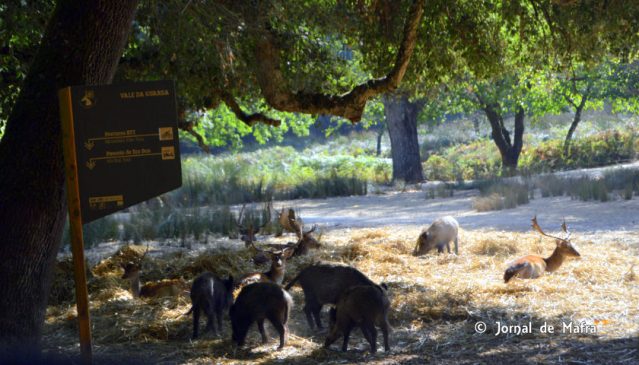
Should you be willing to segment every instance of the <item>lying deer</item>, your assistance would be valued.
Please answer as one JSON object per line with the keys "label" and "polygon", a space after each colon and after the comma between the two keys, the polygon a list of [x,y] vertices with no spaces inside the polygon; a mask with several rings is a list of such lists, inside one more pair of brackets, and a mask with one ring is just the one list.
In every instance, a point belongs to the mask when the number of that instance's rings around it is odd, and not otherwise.
{"label": "lying deer", "polygon": [[514,276],[524,279],[534,279],[539,277],[546,272],[551,272],[556,271],[567,257],[579,257],[580,255],[570,241],[571,234],[567,228],[565,222],[561,226],[566,237],[563,238],[552,236],[544,233],[539,225],[535,216],[532,220],[532,227],[542,235],[556,239],[556,247],[551,256],[545,258],[535,255],[530,255],[522,257],[512,262],[505,272],[504,277],[505,284]]}
{"label": "lying deer", "polygon": [[169,279],[156,282],[152,282],[141,285],[140,278],[142,261],[148,252],[148,246],[147,250],[137,262],[129,262],[120,266],[124,269],[124,273],[121,278],[129,280],[131,292],[134,297],[162,297],[177,296],[184,292],[186,287],[186,283],[180,279]]}
{"label": "lying deer", "polygon": [[239,285],[242,286],[257,282],[273,282],[281,285],[285,274],[285,264],[287,259],[291,257],[294,251],[291,247],[280,251],[268,251],[262,250],[253,245],[252,246],[260,253],[262,253],[270,257],[271,261],[271,265],[270,270],[262,273],[250,273],[243,276],[239,281]]}
{"label": "lying deer", "polygon": [[297,232],[298,240],[297,242],[290,242],[286,244],[268,244],[269,247],[282,250],[287,249],[293,249],[293,254],[292,252],[291,257],[296,256],[302,256],[307,254],[310,249],[318,249],[321,245],[319,241],[312,234],[317,228],[316,224],[309,230],[305,232],[301,229]]}
{"label": "lying deer", "polygon": [[245,243],[245,247],[250,247],[256,239],[256,234],[261,231],[264,227],[270,223],[271,219],[271,202],[267,202],[264,209],[267,211],[267,216],[262,225],[255,227],[251,218],[243,215],[244,213],[245,205],[243,205],[241,210],[238,216],[237,224],[239,229],[240,235],[240,239]]}

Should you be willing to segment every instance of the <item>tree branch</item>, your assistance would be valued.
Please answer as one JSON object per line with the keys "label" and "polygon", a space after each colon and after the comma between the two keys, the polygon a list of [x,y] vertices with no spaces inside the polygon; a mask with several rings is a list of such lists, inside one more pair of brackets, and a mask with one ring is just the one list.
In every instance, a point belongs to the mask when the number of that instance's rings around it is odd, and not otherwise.
{"label": "tree branch", "polygon": [[256,72],[257,81],[267,102],[274,108],[282,111],[307,113],[312,114],[327,114],[344,117],[354,123],[360,120],[368,99],[379,94],[395,90],[399,85],[408,67],[416,42],[418,29],[421,22],[424,10],[425,0],[414,0],[411,6],[404,29],[403,38],[396,56],[395,63],[389,74],[382,78],[370,80],[353,88],[350,92],[342,95],[330,95],[318,93],[292,92],[281,70],[280,49],[278,48],[274,32],[269,27],[268,20],[258,20],[255,14],[247,14],[258,23],[257,27],[261,27],[261,33],[256,42],[254,49],[255,58],[259,60]]}
{"label": "tree branch", "polygon": [[230,94],[226,93],[222,93],[222,98],[224,102],[231,110],[236,116],[240,120],[246,124],[252,126],[258,122],[276,127],[278,127],[282,124],[280,120],[271,118],[262,113],[258,113],[248,114],[244,112],[234,98]]}
{"label": "tree branch", "polygon": [[195,137],[198,143],[198,145],[204,152],[209,153],[210,153],[210,149],[208,145],[205,143],[204,139],[200,134],[193,130],[193,122],[178,122],[178,128],[190,134]]}

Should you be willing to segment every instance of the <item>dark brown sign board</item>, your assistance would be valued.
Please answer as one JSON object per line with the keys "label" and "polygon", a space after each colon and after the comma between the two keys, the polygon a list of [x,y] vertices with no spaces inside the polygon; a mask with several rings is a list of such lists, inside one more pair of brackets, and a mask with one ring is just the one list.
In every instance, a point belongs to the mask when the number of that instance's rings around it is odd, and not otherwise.
{"label": "dark brown sign board", "polygon": [[83,244],[82,224],[89,222],[181,186],[181,168],[177,124],[177,110],[174,84],[171,80],[101,86],[73,86],[59,90],[60,111],[62,128],[70,227],[81,352],[83,363],[92,364],[91,330]]}
{"label": "dark brown sign board", "polygon": [[63,89],[60,95],[71,107],[71,121],[75,142],[81,206],[82,223],[87,223],[181,186],[181,170],[177,123],[177,109],[173,81],[156,81],[150,82],[100,86],[77,86]]}

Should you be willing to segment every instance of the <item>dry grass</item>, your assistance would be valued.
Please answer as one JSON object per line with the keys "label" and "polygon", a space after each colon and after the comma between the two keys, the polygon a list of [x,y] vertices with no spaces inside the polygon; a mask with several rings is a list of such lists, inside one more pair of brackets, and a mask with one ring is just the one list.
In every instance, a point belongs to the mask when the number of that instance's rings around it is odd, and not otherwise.
{"label": "dry grass", "polygon": [[[595,242],[576,236],[575,242],[582,256],[580,260],[569,260],[556,272],[534,280],[515,279],[508,284],[502,282],[503,271],[510,261],[525,254],[550,255],[554,242],[531,233],[465,231],[461,233],[460,256],[437,253],[415,258],[410,253],[421,228],[413,227],[405,229],[370,229],[329,231],[323,238],[323,248],[308,257],[294,258],[288,263],[285,281],[289,280],[303,267],[316,260],[338,261],[354,265],[374,280],[388,283],[392,299],[391,322],[395,330],[391,336],[392,354],[367,354],[368,347],[358,330],[353,333],[349,353],[321,349],[325,334],[309,331],[302,311],[303,295],[298,287],[291,290],[296,304],[292,312],[289,343],[284,350],[276,352],[275,330],[270,330],[272,340],[266,345],[259,345],[257,331],[251,329],[246,349],[235,350],[230,341],[230,324],[225,321],[225,334],[221,338],[209,335],[198,341],[190,341],[191,318],[184,315],[191,306],[187,296],[143,301],[131,298],[125,282],[119,279],[118,254],[100,264],[90,288],[92,321],[97,363],[111,363],[121,358],[152,362],[244,364],[297,363],[301,364],[365,362],[382,363],[420,363],[428,360],[440,363],[502,363],[515,360],[551,363],[570,361],[577,363],[636,363],[639,357],[636,346],[639,329],[639,280],[636,273],[639,251],[637,243]],[[185,254],[149,259],[142,279],[149,280],[164,277],[182,277],[189,281],[205,269],[221,276],[267,270],[267,266],[255,267],[251,260],[251,252],[238,243],[238,250],[216,251],[194,257]],[[74,305],[68,301],[48,308],[44,342],[48,350],[70,354],[77,353]],[[581,322],[595,326],[597,334],[556,333],[551,335],[536,333],[523,336],[495,336],[495,321],[507,324],[533,323],[533,330],[545,322],[561,328],[562,323]],[[486,334],[477,334],[473,329],[478,320],[490,325]]]}

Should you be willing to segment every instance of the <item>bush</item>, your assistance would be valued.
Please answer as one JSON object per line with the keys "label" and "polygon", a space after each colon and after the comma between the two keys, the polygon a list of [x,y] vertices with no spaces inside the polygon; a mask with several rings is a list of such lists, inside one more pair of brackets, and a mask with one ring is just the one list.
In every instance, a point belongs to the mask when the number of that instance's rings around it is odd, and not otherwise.
{"label": "bush", "polygon": [[532,187],[527,183],[511,182],[507,182],[499,181],[489,181],[479,184],[480,196],[473,199],[473,209],[480,211],[486,211],[508,209],[517,207],[519,205],[528,204],[529,200],[532,195]]}
{"label": "bush", "polygon": [[[528,175],[570,169],[594,167],[617,163],[630,160],[636,157],[639,150],[639,140],[636,129],[630,129],[626,131],[608,131],[573,140],[569,156],[563,156],[563,139],[553,139],[540,142],[536,145],[526,143],[520,156],[518,170],[523,175]],[[423,165],[426,178],[430,180],[461,180],[492,179],[501,176],[501,160],[497,148],[491,139],[481,139],[468,144],[452,146],[429,156]]]}

